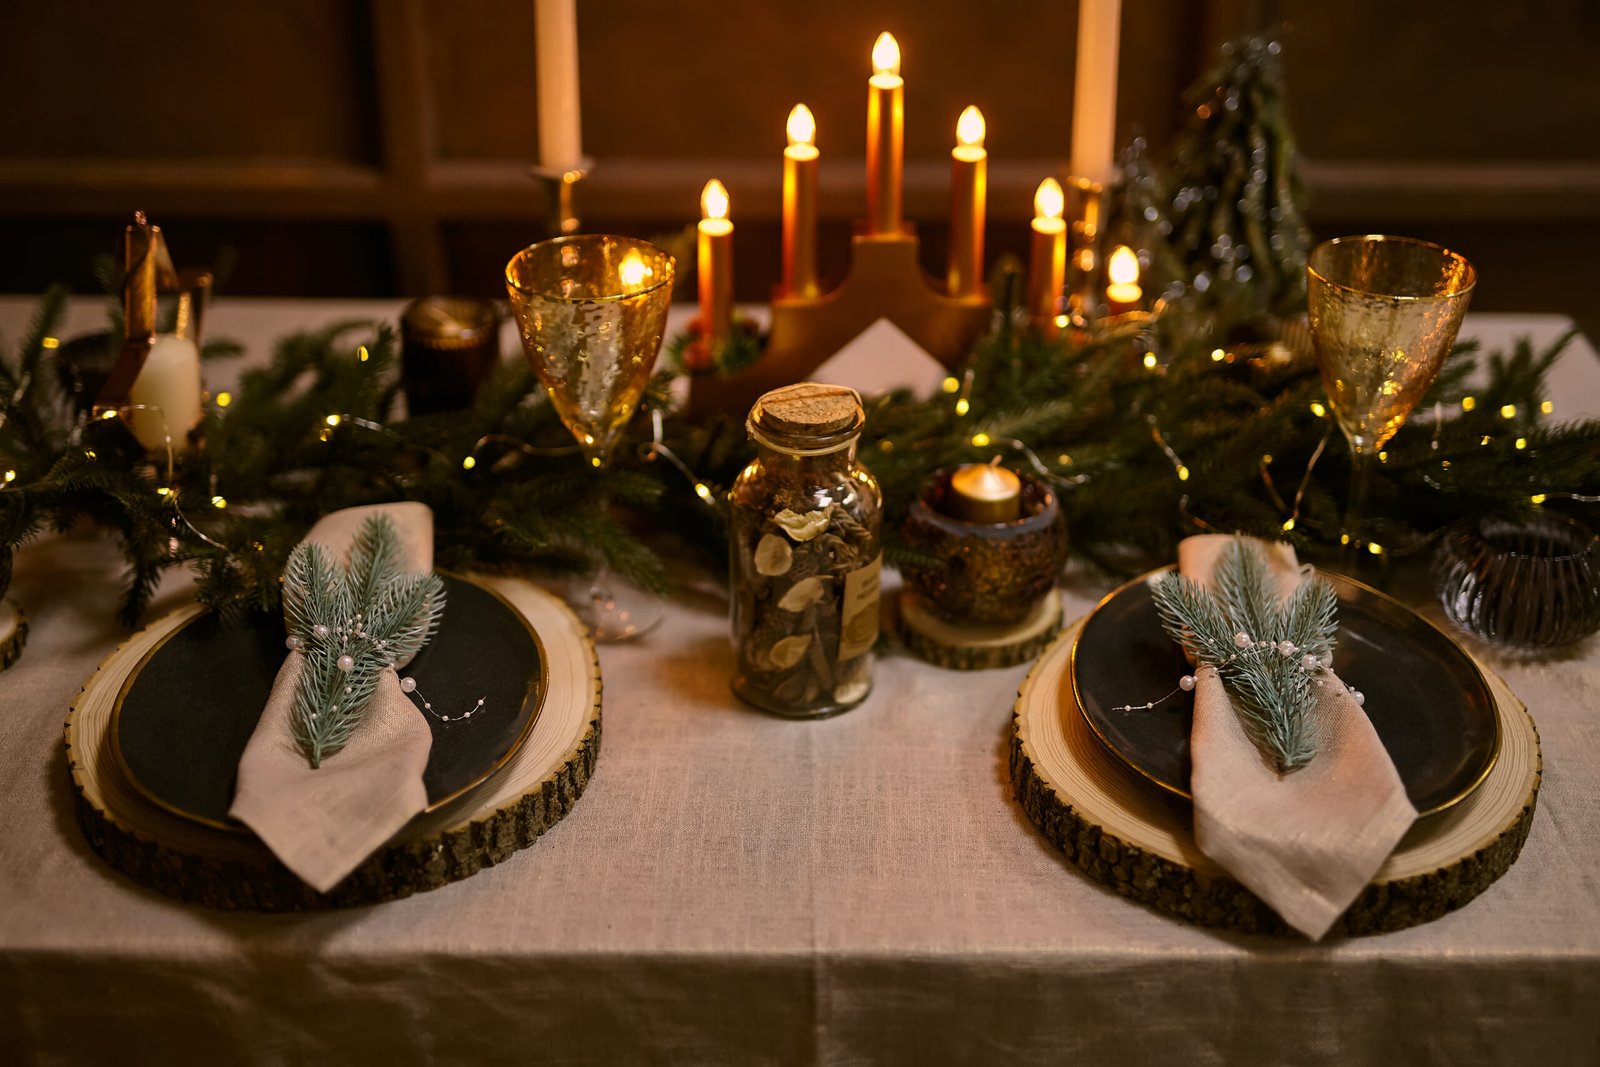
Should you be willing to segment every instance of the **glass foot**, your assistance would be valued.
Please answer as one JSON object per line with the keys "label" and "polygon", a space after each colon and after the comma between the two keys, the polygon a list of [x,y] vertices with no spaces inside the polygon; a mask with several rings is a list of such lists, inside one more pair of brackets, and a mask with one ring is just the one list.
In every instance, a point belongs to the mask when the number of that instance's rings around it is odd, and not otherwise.
{"label": "glass foot", "polygon": [[655,627],[663,618],[664,602],[660,597],[631,585],[613,579],[609,582],[595,584],[573,598],[574,606],[597,642],[608,643],[622,642],[642,636]]}

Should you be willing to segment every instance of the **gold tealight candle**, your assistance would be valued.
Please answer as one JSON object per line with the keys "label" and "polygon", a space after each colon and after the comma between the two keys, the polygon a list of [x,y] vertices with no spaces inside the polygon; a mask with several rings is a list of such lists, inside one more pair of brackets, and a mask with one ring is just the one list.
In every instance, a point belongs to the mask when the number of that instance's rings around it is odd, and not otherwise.
{"label": "gold tealight candle", "polygon": [[785,296],[812,298],[819,295],[816,258],[816,207],[819,152],[815,144],[816,126],[811,111],[803,104],[797,104],[789,115],[786,128],[788,143],[784,153],[782,201],[782,292]]}
{"label": "gold tealight candle", "polygon": [[967,106],[957,121],[957,145],[952,151],[950,246],[947,275],[948,294],[957,297],[974,295],[980,291],[983,264],[987,174],[987,154],[984,147],[986,125],[982,114],[976,106]]}
{"label": "gold tealight candle", "polygon": [[873,73],[869,80],[869,104],[867,137],[868,203],[868,234],[898,235],[902,228],[902,203],[904,82],[900,74],[901,57],[898,44],[892,34],[885,32],[880,34],[872,50]]}
{"label": "gold tealight candle", "polygon": [[727,190],[719,180],[711,179],[704,187],[701,199],[702,218],[698,224],[698,283],[700,316],[708,346],[713,348],[727,339],[731,329],[733,302],[732,248],[733,226],[728,217],[730,204]]}
{"label": "gold tealight candle", "polygon": [[999,524],[1015,521],[1022,516],[1021,481],[1017,474],[999,465],[999,457],[990,463],[962,465],[953,472],[944,509],[951,517],[978,524]]}
{"label": "gold tealight candle", "polygon": [[1138,283],[1140,275],[1138,257],[1130,247],[1123,245],[1118,247],[1107,260],[1107,274],[1109,283],[1106,290],[1107,310],[1112,314],[1121,314],[1137,309],[1142,299],[1142,290]]}
{"label": "gold tealight candle", "polygon": [[1029,310],[1036,323],[1050,336],[1056,332],[1055,320],[1065,283],[1067,240],[1067,226],[1064,220],[1065,198],[1063,189],[1055,178],[1049,176],[1040,183],[1034,198],[1035,217],[1032,221],[1032,241],[1029,277]]}

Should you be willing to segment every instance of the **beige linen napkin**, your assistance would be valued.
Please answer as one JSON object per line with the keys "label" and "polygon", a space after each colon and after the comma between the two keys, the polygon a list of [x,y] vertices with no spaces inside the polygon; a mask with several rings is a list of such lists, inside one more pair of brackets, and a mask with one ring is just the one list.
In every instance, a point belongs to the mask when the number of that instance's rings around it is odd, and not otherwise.
{"label": "beige linen napkin", "polygon": [[[1370,880],[1417,816],[1396,770],[1364,711],[1330,671],[1313,710],[1319,727],[1317,754],[1306,767],[1281,775],[1248,736],[1215,669],[1197,673],[1191,747],[1195,833],[1200,849],[1276,910],[1291,925],[1314,940],[1321,937]],[[1220,554],[1234,538],[1224,534],[1186,538],[1179,546],[1180,573],[1208,587]],[[1281,596],[1288,596],[1303,578],[1291,546],[1262,543]]]}
{"label": "beige linen napkin", "polygon": [[[431,752],[431,731],[423,715],[401,690],[396,670],[406,665],[402,662],[382,672],[367,710],[346,746],[314,770],[293,737],[292,718],[295,691],[305,660],[300,652],[291,650],[277,676],[267,704],[241,758],[231,815],[250,827],[290,870],[319,892],[327,892],[428,804],[422,775]],[[432,516],[427,506],[418,502],[349,508],[324,516],[305,538],[320,543],[341,563],[361,525],[372,515],[387,514],[398,532],[407,568],[419,572],[432,570]]]}

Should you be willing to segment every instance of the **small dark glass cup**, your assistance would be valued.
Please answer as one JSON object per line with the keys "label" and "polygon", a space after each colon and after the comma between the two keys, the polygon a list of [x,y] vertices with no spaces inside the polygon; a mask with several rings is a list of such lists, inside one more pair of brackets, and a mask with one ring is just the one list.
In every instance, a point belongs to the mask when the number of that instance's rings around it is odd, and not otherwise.
{"label": "small dark glass cup", "polygon": [[1448,531],[1436,553],[1432,566],[1444,613],[1459,627],[1491,644],[1513,650],[1536,651],[1572,642],[1600,629],[1600,538],[1578,521],[1553,512],[1541,512],[1525,523],[1493,518],[1469,519]]}

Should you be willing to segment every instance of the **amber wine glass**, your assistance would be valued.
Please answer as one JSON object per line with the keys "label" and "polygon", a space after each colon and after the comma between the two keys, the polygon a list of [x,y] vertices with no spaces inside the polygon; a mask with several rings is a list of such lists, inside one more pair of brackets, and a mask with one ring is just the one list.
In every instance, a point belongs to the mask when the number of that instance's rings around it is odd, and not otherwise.
{"label": "amber wine glass", "polygon": [[[605,468],[618,438],[640,402],[662,343],[675,269],[674,258],[646,241],[611,235],[577,235],[546,240],[523,249],[506,266],[506,283],[526,354],[555,411],[577,441],[590,467]],[[602,559],[585,602],[577,605],[599,641],[619,641],[643,634],[660,619],[660,600],[615,579]]]}
{"label": "amber wine glass", "polygon": [[1352,462],[1350,488],[1341,538],[1346,565],[1353,566],[1363,545],[1362,528],[1373,462],[1431,385],[1451,350],[1476,281],[1474,267],[1460,254],[1427,242],[1403,237],[1369,235],[1336,238],[1317,245],[1308,258],[1308,306],[1311,335],[1330,407],[1350,446]]}

